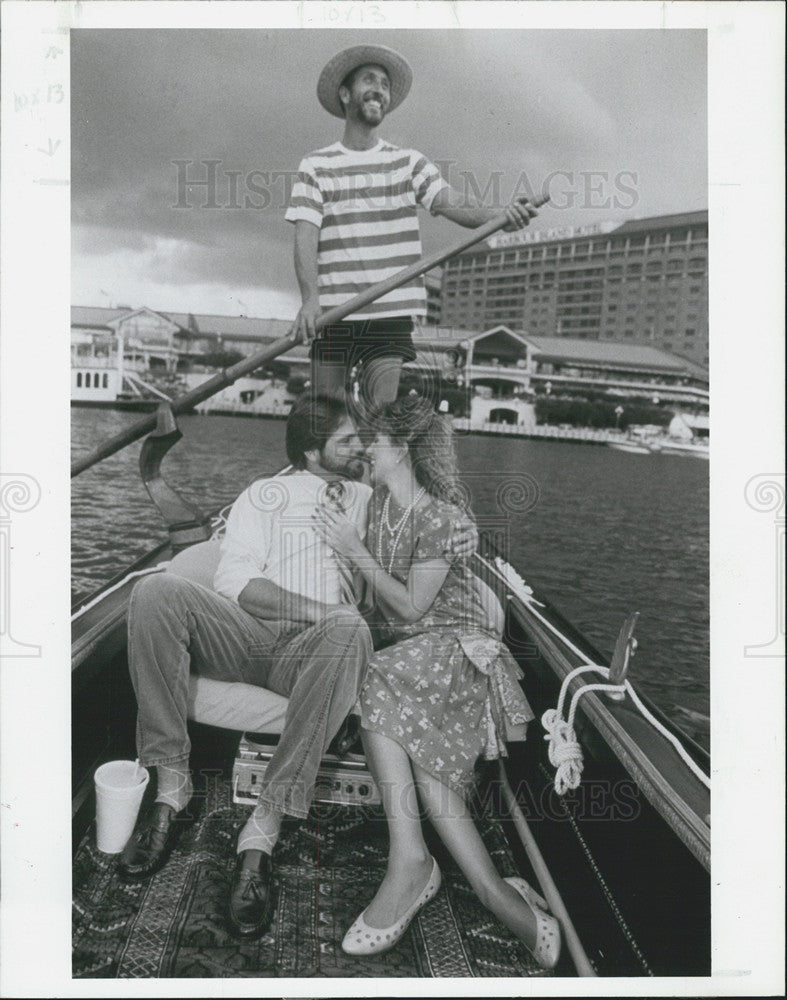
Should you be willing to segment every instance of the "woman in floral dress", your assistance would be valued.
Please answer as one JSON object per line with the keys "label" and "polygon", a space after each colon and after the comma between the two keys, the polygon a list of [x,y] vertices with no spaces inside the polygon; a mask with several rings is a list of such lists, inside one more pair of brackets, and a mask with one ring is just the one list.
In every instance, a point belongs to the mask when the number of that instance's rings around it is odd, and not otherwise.
{"label": "woman in floral dress", "polygon": [[559,950],[558,923],[544,912],[545,902],[521,879],[500,878],[477,831],[467,805],[476,759],[505,756],[505,741],[522,738],[533,714],[517,681],[523,674],[489,620],[476,579],[465,564],[449,553],[451,527],[469,520],[464,497],[457,478],[450,424],[419,396],[408,396],[386,406],[374,421],[375,436],[368,450],[374,487],[365,543],[343,513],[327,505],[317,513],[317,525],[325,540],[364,578],[374,603],[372,615],[388,644],[374,654],[360,698],[363,746],[384,803],[390,836],[388,869],[375,897],[346,934],[342,948],[353,955],[385,951],[398,941],[417,912],[440,888],[440,872],[425,843],[419,815],[418,795],[433,825],[484,904],[520,938],[544,967],[555,966]]}

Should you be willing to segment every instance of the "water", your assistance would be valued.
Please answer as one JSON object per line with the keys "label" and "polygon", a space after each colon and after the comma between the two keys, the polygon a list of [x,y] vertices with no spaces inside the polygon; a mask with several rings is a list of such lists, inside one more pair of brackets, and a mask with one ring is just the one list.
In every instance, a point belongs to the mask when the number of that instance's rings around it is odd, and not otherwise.
{"label": "water", "polygon": [[[519,572],[609,658],[622,621],[631,610],[641,611],[636,633],[640,646],[631,668],[633,681],[705,747],[709,740],[708,462],[686,457],[630,454],[603,447],[519,439],[467,436],[458,440],[459,457],[481,522],[508,533],[511,559]],[[74,597],[88,593],[167,537],[138,477],[138,443],[82,474],[72,484],[72,586]],[[184,437],[164,461],[165,476],[190,500],[206,511],[231,502],[256,476],[278,470],[283,463],[284,422],[266,420],[196,416],[179,418]],[[81,455],[139,417],[123,412],[71,409],[73,456]]]}

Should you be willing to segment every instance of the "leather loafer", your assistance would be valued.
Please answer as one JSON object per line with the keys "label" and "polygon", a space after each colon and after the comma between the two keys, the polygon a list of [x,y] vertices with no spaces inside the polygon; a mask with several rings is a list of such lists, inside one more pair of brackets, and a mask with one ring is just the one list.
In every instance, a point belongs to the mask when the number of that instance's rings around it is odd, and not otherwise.
{"label": "leather loafer", "polygon": [[119,865],[119,872],[126,881],[134,881],[151,876],[161,868],[165,863],[183,831],[192,823],[194,818],[187,807],[176,813],[171,806],[155,801],[152,806],[138,820],[134,830],[122,853]]}
{"label": "leather loafer", "polygon": [[270,855],[260,851],[259,863],[251,865],[243,863],[248,851],[243,851],[238,854],[230,891],[228,911],[228,921],[230,930],[235,936],[247,938],[257,938],[266,933],[272,922],[274,911],[274,898],[272,880],[272,867]]}

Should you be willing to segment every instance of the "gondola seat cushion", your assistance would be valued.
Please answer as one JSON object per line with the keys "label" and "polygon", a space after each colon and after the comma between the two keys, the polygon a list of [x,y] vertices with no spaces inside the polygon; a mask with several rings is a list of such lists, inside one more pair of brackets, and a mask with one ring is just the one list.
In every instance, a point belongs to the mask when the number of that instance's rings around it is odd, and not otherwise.
{"label": "gondola seat cushion", "polygon": [[[287,698],[259,686],[238,682],[221,681],[191,673],[189,684],[189,718],[200,723],[234,730],[277,735],[282,732],[288,702]],[[174,556],[166,571],[211,589],[220,554],[219,540],[212,539],[191,546]]]}

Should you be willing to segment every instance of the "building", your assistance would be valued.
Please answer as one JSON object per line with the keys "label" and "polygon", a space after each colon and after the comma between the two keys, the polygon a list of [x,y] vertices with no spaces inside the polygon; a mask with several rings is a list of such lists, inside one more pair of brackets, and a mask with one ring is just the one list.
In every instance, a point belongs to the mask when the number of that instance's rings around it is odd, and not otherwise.
{"label": "building", "polygon": [[528,336],[645,344],[685,357],[708,368],[708,216],[706,211],[581,227],[499,233],[445,263],[442,277],[440,321],[443,325],[485,330],[500,324]]}
{"label": "building", "polygon": [[[495,422],[535,424],[533,401],[539,394],[620,401],[634,400],[690,414],[708,415],[708,369],[656,345],[607,340],[537,336],[497,324],[483,331],[424,323],[413,334],[417,357],[407,368],[411,376],[449,396],[452,388],[464,411],[468,401],[471,426]],[[130,390],[152,389],[141,377],[160,372],[173,379],[179,371],[190,388],[204,380],[204,369],[198,362],[210,353],[235,351],[248,357],[289,333],[290,320],[155,312],[149,309],[117,310],[72,308],[72,399],[111,399],[121,392],[124,378]],[[215,401],[229,412],[255,405],[262,412],[285,412],[293,399],[287,376],[262,380],[249,376],[227,389]],[[293,377],[309,378],[309,349],[298,343],[279,357]]]}
{"label": "building", "polygon": [[441,303],[442,271],[427,273],[424,277],[427,301],[426,308],[426,319],[425,321],[427,325],[438,325],[441,320]]}
{"label": "building", "polygon": [[479,333],[444,327],[424,327],[416,332],[417,359],[413,366],[469,392],[471,426],[497,421],[523,424],[534,423],[533,401],[538,394],[637,402],[707,417],[709,406],[708,370],[688,359],[649,344],[637,344],[567,338],[533,337],[499,325]]}
{"label": "building", "polygon": [[[155,311],[145,306],[137,309],[128,307],[110,308],[73,306],[71,312],[71,399],[82,402],[107,402],[124,396],[174,394],[185,384],[180,374],[194,370],[197,382],[204,380],[204,364],[210,355],[233,352],[248,356],[287,334],[292,324],[284,320]],[[296,373],[304,375],[308,372],[308,349],[297,344],[280,359]]]}

